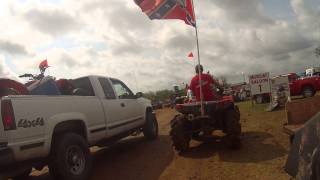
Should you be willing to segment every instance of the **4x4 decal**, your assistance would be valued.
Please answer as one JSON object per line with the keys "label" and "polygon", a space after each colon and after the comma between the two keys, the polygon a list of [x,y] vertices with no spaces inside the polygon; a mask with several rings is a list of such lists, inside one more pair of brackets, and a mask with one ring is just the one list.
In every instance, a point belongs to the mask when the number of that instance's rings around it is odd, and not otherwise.
{"label": "4x4 decal", "polygon": [[28,128],[40,126],[44,126],[44,119],[39,117],[38,118],[34,120],[20,119],[17,126],[20,127],[24,128]]}

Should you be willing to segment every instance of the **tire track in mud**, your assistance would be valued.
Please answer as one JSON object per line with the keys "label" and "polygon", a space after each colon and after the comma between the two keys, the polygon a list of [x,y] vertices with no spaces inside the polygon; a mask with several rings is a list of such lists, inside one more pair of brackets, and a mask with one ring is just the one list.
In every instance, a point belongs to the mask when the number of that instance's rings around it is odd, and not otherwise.
{"label": "tire track in mud", "polygon": [[[243,128],[243,148],[237,151],[228,150],[222,142],[213,142],[205,143],[192,141],[190,150],[183,154],[179,154],[173,150],[169,135],[170,125],[170,121],[176,113],[174,109],[165,108],[156,111],[157,117],[159,124],[159,138],[154,141],[147,141],[141,136],[127,138],[112,146],[107,148],[93,148],[94,162],[93,180],[103,180],[107,179],[116,180],[153,180],[160,179],[164,180],[171,179],[178,180],[237,179],[281,179],[289,179],[289,176],[282,170],[286,159],[288,148],[288,141],[287,136],[282,133],[282,121],[285,117],[284,113],[278,112],[268,114],[263,112],[252,112],[240,105],[241,117]],[[48,174],[48,169],[41,172],[35,171],[30,179],[35,180],[52,180]]]}

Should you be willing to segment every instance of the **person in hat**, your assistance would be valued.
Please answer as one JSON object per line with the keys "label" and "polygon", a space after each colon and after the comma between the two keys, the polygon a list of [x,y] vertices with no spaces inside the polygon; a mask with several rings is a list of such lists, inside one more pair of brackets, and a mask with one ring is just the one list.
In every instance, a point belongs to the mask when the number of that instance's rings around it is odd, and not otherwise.
{"label": "person in hat", "polygon": [[206,73],[203,73],[203,66],[201,65],[197,65],[195,68],[196,75],[192,78],[190,85],[190,88],[193,94],[194,95],[195,95],[197,101],[201,101],[200,92],[199,76],[201,77],[201,81],[203,100],[206,101],[212,101],[217,99],[217,95],[216,95],[214,90],[216,83],[216,82],[213,77],[213,76]]}

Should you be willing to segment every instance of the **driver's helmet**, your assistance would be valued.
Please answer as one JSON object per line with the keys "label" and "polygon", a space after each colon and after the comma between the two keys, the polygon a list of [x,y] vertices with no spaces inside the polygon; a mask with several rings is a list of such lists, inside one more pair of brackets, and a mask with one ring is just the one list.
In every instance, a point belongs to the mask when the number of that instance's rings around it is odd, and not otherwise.
{"label": "driver's helmet", "polygon": [[203,70],[203,66],[199,64],[197,66],[196,64],[195,71],[198,75],[199,73],[199,69],[202,74]]}

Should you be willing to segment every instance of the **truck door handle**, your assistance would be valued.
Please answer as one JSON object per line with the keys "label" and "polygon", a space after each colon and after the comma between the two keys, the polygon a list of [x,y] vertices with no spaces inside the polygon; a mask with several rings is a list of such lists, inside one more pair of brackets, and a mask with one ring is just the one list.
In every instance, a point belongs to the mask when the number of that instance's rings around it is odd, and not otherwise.
{"label": "truck door handle", "polygon": [[123,103],[119,104],[122,106],[120,107],[125,107],[125,104]]}

